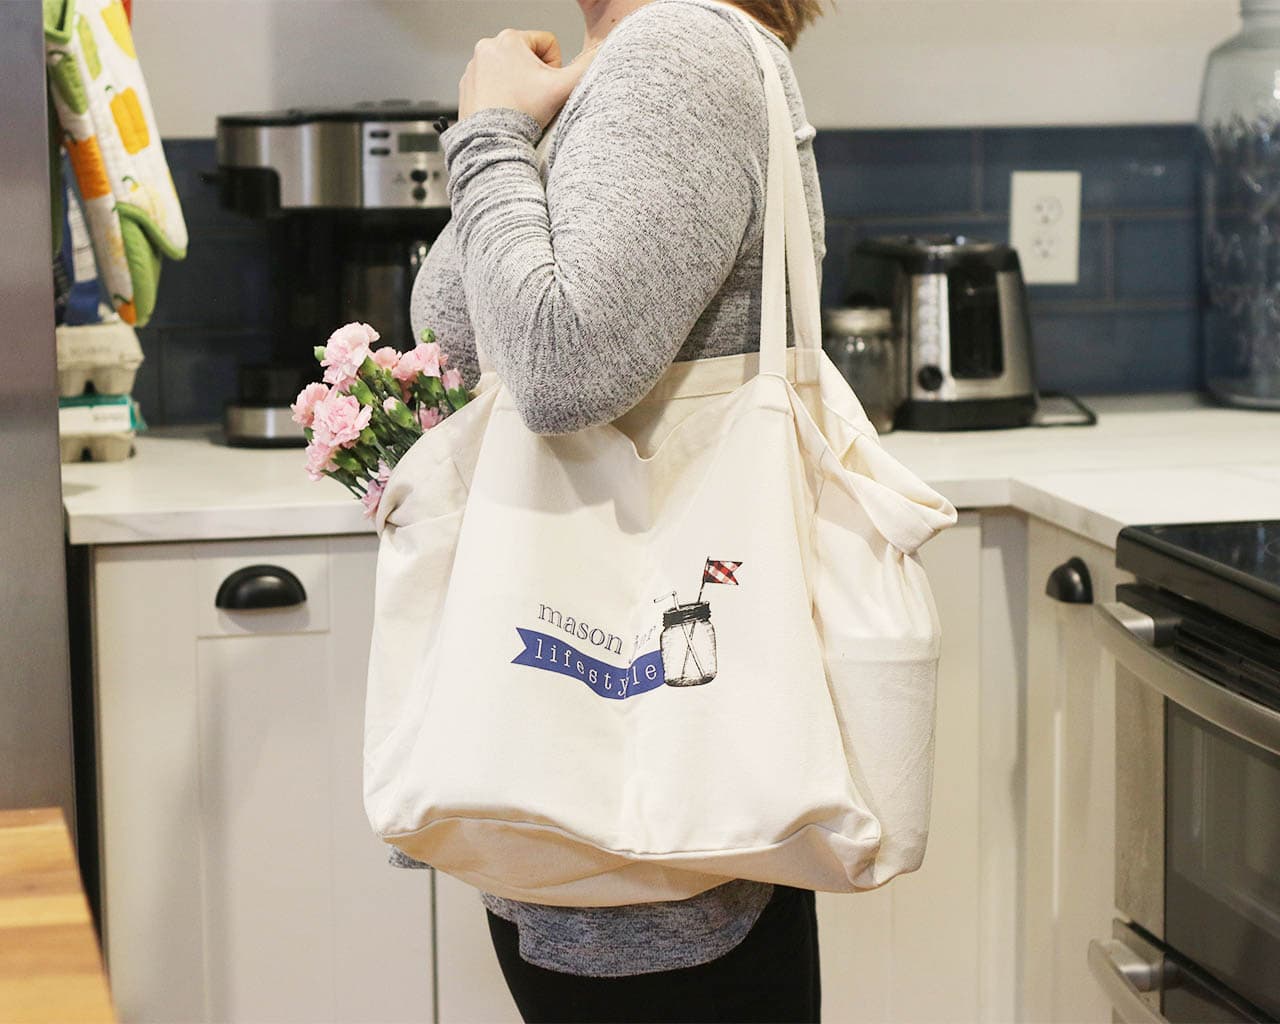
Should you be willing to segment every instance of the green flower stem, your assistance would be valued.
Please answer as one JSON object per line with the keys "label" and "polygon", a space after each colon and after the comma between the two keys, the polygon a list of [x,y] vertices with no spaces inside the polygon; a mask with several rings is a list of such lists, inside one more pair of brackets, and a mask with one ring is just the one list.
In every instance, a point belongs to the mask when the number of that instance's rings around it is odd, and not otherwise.
{"label": "green flower stem", "polygon": [[346,487],[351,494],[358,499],[362,499],[365,495],[366,491],[361,489],[354,485],[348,483],[340,478],[337,474],[326,472],[324,475],[337,479]]}
{"label": "green flower stem", "polygon": [[339,468],[337,471],[324,471],[324,475],[337,480],[353,494],[356,498],[363,498],[365,493],[364,489],[360,487],[357,478],[350,473]]}

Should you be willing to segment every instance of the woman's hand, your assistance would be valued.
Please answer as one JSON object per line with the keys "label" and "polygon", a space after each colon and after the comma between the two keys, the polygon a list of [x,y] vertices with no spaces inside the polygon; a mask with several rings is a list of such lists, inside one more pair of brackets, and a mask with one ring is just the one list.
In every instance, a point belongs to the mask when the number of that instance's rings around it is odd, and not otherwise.
{"label": "woman's hand", "polygon": [[459,85],[459,120],[463,119],[480,110],[491,108],[510,108],[529,114],[545,128],[558,112],[582,76],[595,53],[596,46],[585,50],[568,66],[563,67],[560,47],[554,35],[548,32],[506,29],[497,36],[479,41]]}

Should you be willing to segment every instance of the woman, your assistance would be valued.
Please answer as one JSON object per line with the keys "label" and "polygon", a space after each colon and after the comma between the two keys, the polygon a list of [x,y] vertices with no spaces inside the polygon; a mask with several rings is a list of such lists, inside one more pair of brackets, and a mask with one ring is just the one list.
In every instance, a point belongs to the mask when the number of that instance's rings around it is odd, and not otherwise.
{"label": "woman", "polygon": [[[636,405],[673,362],[753,351],[758,343],[767,132],[761,73],[746,31],[762,32],[783,78],[795,127],[819,272],[824,251],[822,206],[807,120],[787,52],[799,32],[819,11],[821,0],[733,0],[756,21],[749,25],[713,0],[578,0],[587,26],[583,53],[563,68],[555,38],[546,33],[508,31],[480,43],[460,85],[459,122],[441,136],[450,170],[451,219],[414,283],[412,315],[415,334],[429,325],[470,386],[478,375],[477,336],[531,431],[556,435],[612,421]],[[496,953],[519,1009],[526,1021],[815,1021],[819,1019],[818,943],[813,891],[735,879],[686,900],[603,908],[548,907],[482,894]],[[425,866],[393,850],[393,864]]]}

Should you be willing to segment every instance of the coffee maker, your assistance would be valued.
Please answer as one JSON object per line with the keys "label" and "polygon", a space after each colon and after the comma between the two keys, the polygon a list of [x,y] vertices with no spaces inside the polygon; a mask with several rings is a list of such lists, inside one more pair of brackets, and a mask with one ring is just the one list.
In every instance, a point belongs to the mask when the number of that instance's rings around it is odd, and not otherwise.
{"label": "coffee maker", "polygon": [[440,131],[456,119],[456,110],[442,105],[395,100],[328,108],[293,108],[279,111],[222,115],[216,121],[217,181],[221,206],[267,222],[271,257],[272,347],[262,362],[239,367],[237,397],[226,406],[224,429],[229,444],[252,446],[303,445],[301,429],[292,421],[289,406],[300,388],[320,375],[312,353],[338,325],[352,321],[367,322],[381,334],[381,343],[403,350],[410,348],[409,301],[414,278],[430,246],[448,220],[447,169],[439,138]]}

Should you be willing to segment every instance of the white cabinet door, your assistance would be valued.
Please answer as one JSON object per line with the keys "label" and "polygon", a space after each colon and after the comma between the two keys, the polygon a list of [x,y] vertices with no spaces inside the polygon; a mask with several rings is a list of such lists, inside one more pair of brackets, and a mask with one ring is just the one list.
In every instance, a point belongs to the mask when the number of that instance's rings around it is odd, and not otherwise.
{"label": "white cabinet door", "polygon": [[921,549],[943,628],[943,644],[939,672],[934,789],[929,843],[923,867],[878,891],[852,895],[818,893],[824,1020],[835,1022],[982,1021],[988,996],[983,990],[984,898],[981,876],[983,770],[982,741],[983,680],[980,661],[982,628],[982,525],[977,515],[966,513],[957,525]]}
{"label": "white cabinet door", "polygon": [[477,889],[442,872],[435,872],[436,942],[438,965],[439,1024],[518,1024],[522,1019],[506,984],[491,941],[485,909]]}
{"label": "white cabinet door", "polygon": [[329,705],[333,712],[329,730],[333,829],[331,836],[334,878],[333,953],[335,976],[335,1020],[356,1022],[431,1022],[434,984],[430,872],[391,867],[386,861],[390,848],[373,834],[363,807],[363,721],[369,639],[372,632],[376,540],[367,536],[329,538],[331,630],[329,636]]}
{"label": "white cabinet door", "polygon": [[[370,635],[376,542],[370,537],[103,548],[95,552],[94,588],[106,955],[116,1002],[125,1021],[423,1021],[432,1018],[431,911],[426,873],[394,870],[363,815],[360,780],[365,659]],[[219,585],[232,571],[255,564],[280,566],[295,574],[306,589],[306,602],[290,608],[229,611],[213,605]]]}
{"label": "white cabinet door", "polygon": [[1114,895],[1115,774],[1114,667],[1093,633],[1093,604],[1066,604],[1045,595],[1049,574],[1075,556],[1083,560],[1090,574],[1094,601],[1114,600],[1114,586],[1131,578],[1114,568],[1114,551],[1034,518],[1029,524],[1028,561],[1029,616],[1026,715],[1026,817],[1023,954],[1023,1020],[1077,1024],[1105,1024],[1112,1019],[1110,1006],[1089,974],[1085,961],[1089,939],[1111,934]]}
{"label": "white cabinet door", "polygon": [[209,1020],[204,975],[205,956],[196,669],[196,565],[189,545],[97,549],[94,554],[93,609],[104,952],[114,1003],[123,1022],[204,1021]]}

